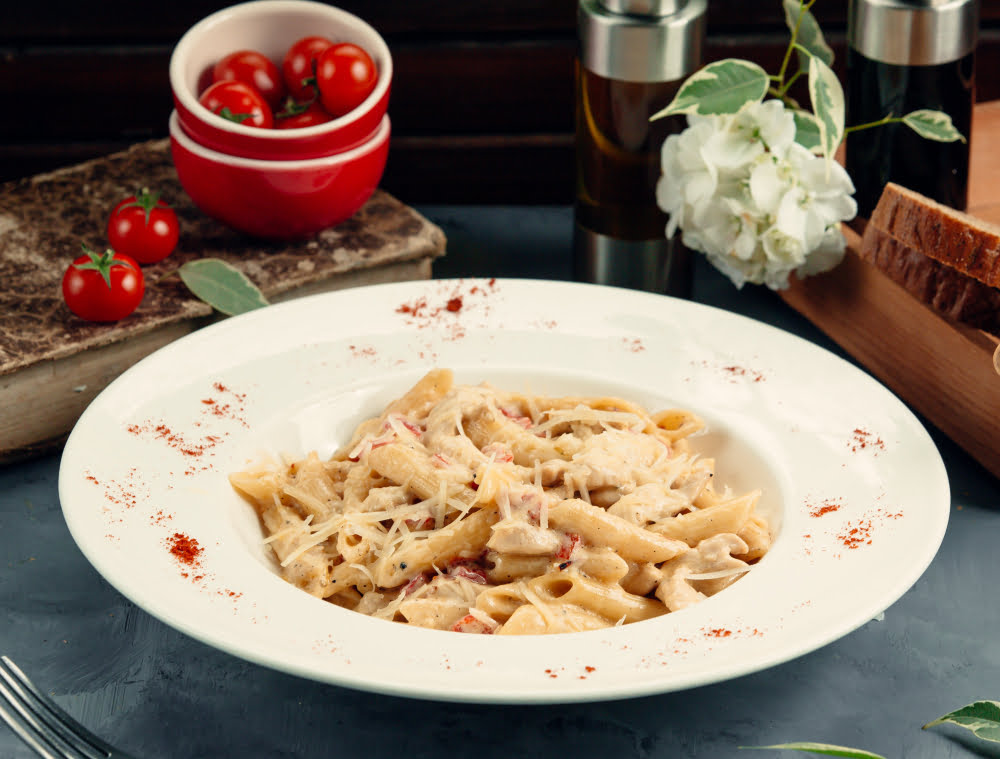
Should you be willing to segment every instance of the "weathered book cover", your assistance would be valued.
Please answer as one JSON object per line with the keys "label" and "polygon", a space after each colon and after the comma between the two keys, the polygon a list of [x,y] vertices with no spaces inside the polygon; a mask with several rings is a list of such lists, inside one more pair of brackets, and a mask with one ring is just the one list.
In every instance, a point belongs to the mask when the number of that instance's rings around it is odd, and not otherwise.
{"label": "weathered book cover", "polygon": [[[0,462],[11,461],[60,444],[88,403],[112,380],[146,354],[216,319],[210,307],[193,296],[172,272],[184,262],[200,257],[218,257],[241,269],[272,302],[345,287],[430,277],[432,260],[445,252],[443,231],[410,208],[381,190],[351,219],[308,240],[291,243],[264,241],[243,236],[206,217],[190,202],[176,178],[167,139],[137,144],[127,151],[57,171],[0,185]],[[66,266],[81,253],[81,243],[99,251],[105,249],[107,216],[117,202],[144,187],[159,190],[178,214],[182,234],[176,251],[164,261],[145,267],[146,293],[137,311],[116,324],[87,323],[72,314],[61,299],[61,279]]]}

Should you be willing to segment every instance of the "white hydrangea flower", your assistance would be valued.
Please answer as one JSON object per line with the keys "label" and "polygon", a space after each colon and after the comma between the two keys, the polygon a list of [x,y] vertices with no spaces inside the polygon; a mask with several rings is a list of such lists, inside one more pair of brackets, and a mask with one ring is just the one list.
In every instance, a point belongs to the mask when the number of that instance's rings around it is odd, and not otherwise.
{"label": "white hydrangea flower", "polygon": [[773,289],[785,289],[791,272],[803,276],[823,272],[840,263],[846,246],[838,224],[855,216],[854,186],[845,170],[836,162],[828,167],[826,161],[795,142],[794,117],[779,100],[748,104],[736,114],[719,116],[688,116],[688,129],[665,140],[661,156],[662,175],[657,186],[657,203],[670,216],[665,234],[671,238],[680,228],[685,246],[700,251],[739,287],[748,282],[765,284]]}

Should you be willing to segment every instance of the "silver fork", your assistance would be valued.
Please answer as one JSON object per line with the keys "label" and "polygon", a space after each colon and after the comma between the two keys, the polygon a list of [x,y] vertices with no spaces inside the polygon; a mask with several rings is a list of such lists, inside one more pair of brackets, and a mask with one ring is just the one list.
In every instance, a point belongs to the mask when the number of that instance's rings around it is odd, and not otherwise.
{"label": "silver fork", "polygon": [[114,748],[93,735],[34,686],[24,673],[5,655],[0,660],[0,718],[28,745],[43,759],[135,759],[131,755]]}

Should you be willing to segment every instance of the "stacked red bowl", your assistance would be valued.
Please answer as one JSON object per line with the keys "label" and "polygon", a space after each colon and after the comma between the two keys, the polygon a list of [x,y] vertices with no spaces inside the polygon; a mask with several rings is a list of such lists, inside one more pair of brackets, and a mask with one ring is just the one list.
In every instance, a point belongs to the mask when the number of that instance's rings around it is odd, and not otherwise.
{"label": "stacked red bowl", "polygon": [[[169,73],[175,108],[169,121],[173,160],[182,186],[199,208],[232,228],[256,236],[280,239],[306,237],[348,219],[369,199],[381,180],[388,154],[390,123],[386,113],[392,77],[392,57],[383,39],[368,23],[343,10],[310,0],[255,0],[220,10],[202,20],[185,33],[172,53]],[[200,101],[219,62],[237,51],[256,51],[274,63],[279,72],[291,46],[308,37],[319,37],[335,44],[350,43],[366,52],[375,68],[374,83],[365,99],[346,113],[328,112],[323,123],[298,128],[273,128],[254,126],[219,115]],[[313,87],[309,96],[325,105],[328,101]]]}

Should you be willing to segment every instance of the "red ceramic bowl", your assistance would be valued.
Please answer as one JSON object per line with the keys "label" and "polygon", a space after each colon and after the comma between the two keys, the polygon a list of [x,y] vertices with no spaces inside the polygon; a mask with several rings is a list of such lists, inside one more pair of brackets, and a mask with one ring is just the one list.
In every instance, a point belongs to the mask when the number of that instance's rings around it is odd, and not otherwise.
{"label": "red ceramic bowl", "polygon": [[197,206],[206,213],[232,228],[250,235],[275,239],[287,239],[307,237],[347,219],[360,209],[374,192],[382,176],[388,155],[390,128],[389,116],[384,116],[376,133],[362,145],[332,156],[298,161],[265,161],[227,155],[209,149],[197,143],[181,129],[178,116],[174,111],[169,120],[173,160],[182,186]]}
{"label": "red ceramic bowl", "polygon": [[[316,158],[351,149],[368,141],[380,127],[387,109],[392,77],[392,59],[386,43],[370,25],[346,11],[312,0],[255,0],[220,10],[199,22],[185,33],[174,49],[170,60],[169,75],[175,107],[181,127],[197,142],[217,152],[265,160],[295,160]],[[313,35],[324,36],[334,42],[353,42],[368,52],[379,71],[375,89],[365,101],[350,113],[321,125],[293,130],[256,128],[229,121],[212,113],[198,102],[199,95],[208,86],[215,63],[227,54],[243,49],[253,49],[269,57],[280,69],[286,50],[300,38]]]}

